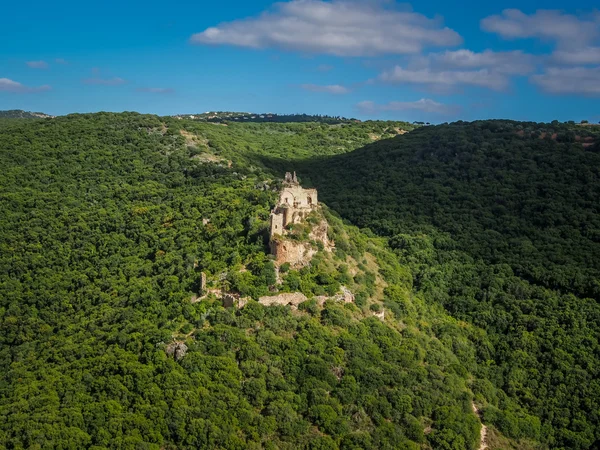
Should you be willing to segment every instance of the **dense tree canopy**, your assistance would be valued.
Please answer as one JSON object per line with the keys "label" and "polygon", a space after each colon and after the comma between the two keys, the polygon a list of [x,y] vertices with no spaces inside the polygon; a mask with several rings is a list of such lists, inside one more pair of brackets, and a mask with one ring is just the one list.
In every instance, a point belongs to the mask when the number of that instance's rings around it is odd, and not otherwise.
{"label": "dense tree canopy", "polygon": [[[479,448],[480,418],[472,411],[474,401],[489,428],[490,448],[596,448],[600,440],[600,306],[599,141],[595,126],[490,121],[423,127],[397,137],[412,126],[396,122],[334,123],[212,123],[127,113],[76,114],[52,119],[0,119],[0,448],[176,449],[211,448],[334,449]],[[335,252],[319,251],[307,268],[280,267],[280,286],[268,248],[268,221],[282,170],[296,169],[305,184],[314,184],[326,205],[313,220],[328,219]],[[274,291],[301,292],[309,298],[295,310],[282,306],[265,307],[255,300]],[[249,299],[244,309],[224,308],[212,291],[201,291],[201,272],[207,275],[210,289],[221,288]],[[315,296],[333,296],[343,284],[355,292],[354,304],[328,300],[320,307]],[[293,239],[308,239],[308,229],[299,225]],[[183,355],[169,350],[173,344],[186,346]]]}
{"label": "dense tree canopy", "polygon": [[319,189],[320,198],[350,221],[389,238],[389,243],[404,264],[410,265],[415,287],[430,303],[441,304],[455,317],[486,330],[485,349],[474,372],[489,382],[474,389],[491,401],[498,393],[485,393],[492,384],[542,421],[518,426],[513,419],[489,407],[483,417],[508,435],[517,436],[523,429],[541,429],[541,440],[555,448],[596,448],[600,440],[600,347],[598,340],[600,325],[600,167],[600,127],[584,127],[571,124],[540,124],[503,121],[485,121],[420,128],[408,134],[375,143],[354,152],[333,157],[308,160],[300,167]]}
{"label": "dense tree canopy", "polygon": [[[473,381],[481,350],[472,343],[483,338],[479,329],[451,318],[437,305],[428,304],[411,291],[412,276],[381,239],[344,224],[335,213],[324,208],[338,249],[331,255],[319,254],[306,269],[283,271],[283,290],[300,290],[310,298],[296,312],[284,306],[266,307],[254,301],[274,283],[273,264],[267,255],[268,216],[275,199],[272,176],[247,161],[270,152],[258,146],[268,144],[268,134],[302,147],[307,136],[328,132],[321,124],[219,126],[131,113],[117,114],[99,113],[29,121],[0,121],[0,418],[0,448],[110,448],[141,449],[178,448],[383,449],[432,447],[454,449],[478,447],[480,422],[470,408],[474,392],[493,406],[487,414],[509,422],[515,438],[539,439],[540,429],[536,420],[484,379]],[[252,297],[243,310],[225,309],[212,294],[194,304],[189,299],[200,294],[201,271],[234,292]],[[319,307],[311,296],[334,293],[341,283],[353,287],[357,302],[346,305],[330,301]],[[175,342],[185,344],[188,353],[175,359],[167,347]],[[196,158],[203,141],[212,160]],[[370,140],[361,128],[344,132]],[[385,323],[372,316],[385,307]]]}

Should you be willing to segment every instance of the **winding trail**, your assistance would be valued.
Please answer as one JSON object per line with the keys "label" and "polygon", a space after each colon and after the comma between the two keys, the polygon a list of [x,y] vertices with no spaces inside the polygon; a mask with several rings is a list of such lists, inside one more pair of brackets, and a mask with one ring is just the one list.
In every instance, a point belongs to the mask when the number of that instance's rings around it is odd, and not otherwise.
{"label": "winding trail", "polygon": [[[487,432],[487,426],[485,426],[482,422],[481,426],[480,435],[480,443],[479,450],[483,450],[488,448],[488,446],[486,442]],[[472,402],[472,407],[473,411],[480,420],[481,422],[481,415],[479,410],[473,401]]]}

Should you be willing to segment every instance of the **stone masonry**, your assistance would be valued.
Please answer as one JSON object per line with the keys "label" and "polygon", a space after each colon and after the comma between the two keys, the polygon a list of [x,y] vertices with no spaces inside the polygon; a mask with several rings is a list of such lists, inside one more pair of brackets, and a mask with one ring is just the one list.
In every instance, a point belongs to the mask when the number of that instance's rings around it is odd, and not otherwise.
{"label": "stone masonry", "polygon": [[[295,172],[291,173],[287,172],[285,176],[282,189],[279,196],[279,201],[271,213],[270,245],[272,254],[275,258],[276,264],[290,263],[294,267],[298,268],[307,265],[317,251],[310,242],[299,242],[285,237],[289,234],[288,225],[302,223],[310,213],[318,208],[317,189],[305,189],[300,186]],[[309,235],[310,240],[322,242],[325,250],[330,251],[334,244],[328,240],[327,235],[328,224],[324,219],[320,224],[312,229]]]}
{"label": "stone masonry", "polygon": [[316,189],[303,189],[298,182],[295,171],[292,175],[288,172],[285,176],[283,189],[280,193],[279,202],[271,213],[271,236],[278,234],[282,236],[286,234],[286,227],[291,224],[301,223],[312,210],[317,208],[318,202],[317,193]]}

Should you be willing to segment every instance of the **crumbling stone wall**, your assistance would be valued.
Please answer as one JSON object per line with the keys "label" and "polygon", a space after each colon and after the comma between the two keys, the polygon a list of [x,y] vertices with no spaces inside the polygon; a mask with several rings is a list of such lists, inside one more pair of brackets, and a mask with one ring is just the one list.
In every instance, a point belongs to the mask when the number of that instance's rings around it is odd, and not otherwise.
{"label": "crumbling stone wall", "polygon": [[260,303],[266,306],[278,305],[282,305],[284,306],[289,305],[296,308],[301,303],[307,300],[307,297],[303,294],[299,292],[292,293],[284,293],[274,296],[266,296],[258,298]]}
{"label": "crumbling stone wall", "polygon": [[279,202],[280,205],[287,205],[297,209],[309,209],[314,207],[318,204],[317,191],[316,189],[305,189],[298,185],[294,185],[290,186],[286,186],[281,192]]}
{"label": "crumbling stone wall", "polygon": [[316,251],[309,243],[305,243],[278,238],[271,240],[270,246],[272,255],[275,257],[275,262],[280,265],[284,263],[288,263],[296,268],[302,267],[308,264],[316,252]]}
{"label": "crumbling stone wall", "polygon": [[233,295],[229,293],[225,293],[222,297],[222,303],[223,307],[227,308],[235,306],[237,298]]}
{"label": "crumbling stone wall", "polygon": [[[288,172],[285,176],[284,186],[280,193],[279,202],[271,213],[271,238],[270,245],[272,254],[277,264],[289,263],[295,267],[302,267],[308,264],[316,251],[310,243],[302,243],[285,238],[287,232],[286,227],[291,224],[302,223],[312,211],[318,207],[317,189],[305,189],[301,187],[297,180],[295,172],[292,174]],[[327,238],[328,223],[323,219],[317,226],[312,229],[309,235],[310,240],[322,243],[324,248],[329,251],[333,248],[333,244]]]}
{"label": "crumbling stone wall", "polygon": [[[295,292],[293,293],[284,293],[273,296],[264,296],[259,298],[259,303],[260,303],[266,306],[277,305],[282,305],[284,306],[289,305],[295,308],[301,303],[308,299],[305,295],[300,292]],[[322,306],[326,301],[330,300],[347,303],[354,302],[354,295],[346,286],[341,286],[340,292],[333,296],[318,296],[314,297],[318,305]]]}

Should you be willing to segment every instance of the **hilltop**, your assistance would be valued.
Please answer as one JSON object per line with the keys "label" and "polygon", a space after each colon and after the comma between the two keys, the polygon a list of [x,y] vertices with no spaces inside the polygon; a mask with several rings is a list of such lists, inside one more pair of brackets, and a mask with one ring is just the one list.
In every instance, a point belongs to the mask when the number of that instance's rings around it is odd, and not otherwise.
{"label": "hilltop", "polygon": [[194,114],[179,114],[172,116],[178,119],[187,119],[199,121],[215,122],[238,121],[242,122],[275,123],[312,122],[334,124],[361,122],[354,118],[349,119],[341,116],[315,115],[303,114],[298,113],[294,114],[260,113],[237,112],[225,111],[213,111]]}
{"label": "hilltop", "polygon": [[4,110],[0,112],[0,118],[22,118],[29,119],[46,118],[50,118],[55,117],[44,113],[38,112],[29,112],[21,110]]}
{"label": "hilltop", "polygon": [[242,123],[234,122],[220,123],[163,117],[161,119],[170,132],[181,135],[194,158],[206,160],[224,160],[248,167],[259,167],[270,171],[274,164],[280,168],[282,177],[290,162],[313,157],[346,153],[378,140],[389,138],[416,129],[417,125],[395,121],[369,121],[357,123],[330,124],[315,122],[283,123]]}

